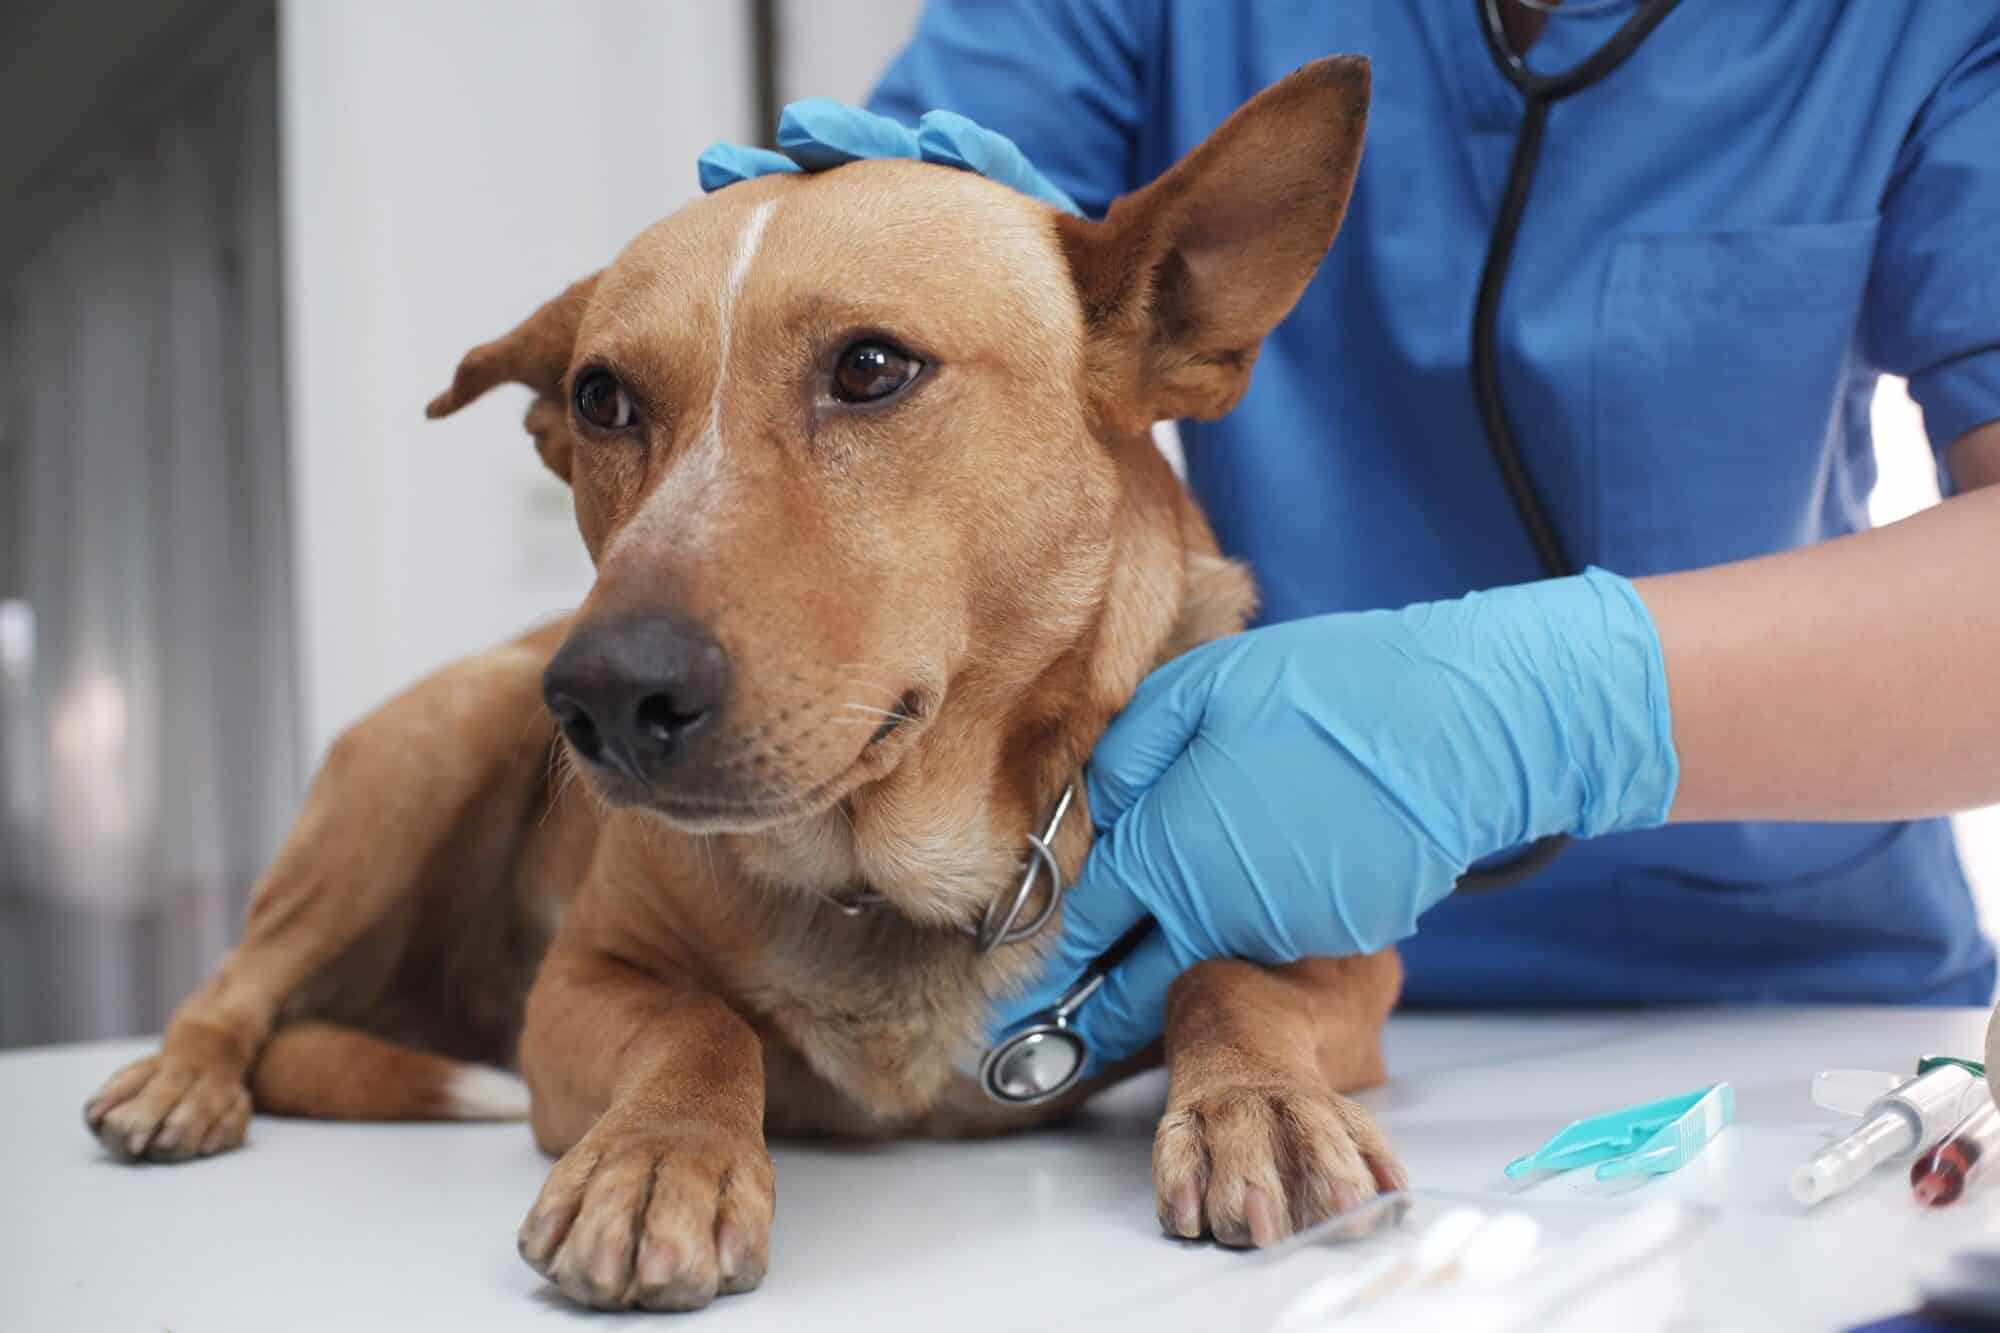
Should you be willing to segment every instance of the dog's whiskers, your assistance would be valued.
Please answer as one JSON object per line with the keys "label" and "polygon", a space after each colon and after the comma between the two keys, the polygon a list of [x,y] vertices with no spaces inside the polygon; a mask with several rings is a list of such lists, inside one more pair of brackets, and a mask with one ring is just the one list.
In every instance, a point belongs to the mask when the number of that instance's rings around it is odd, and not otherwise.
{"label": "dog's whiskers", "polygon": [[[872,716],[901,722],[914,720],[912,715],[902,711],[885,709],[854,702],[847,702],[838,706],[846,709],[866,713]],[[855,721],[858,719],[828,719],[835,721]]]}
{"label": "dog's whiskers", "polygon": [[546,762],[544,782],[550,789],[550,796],[537,823],[538,827],[545,824],[550,815],[561,802],[568,787],[576,775],[574,765],[560,736],[552,738]]}
{"label": "dog's whiskers", "polygon": [[707,868],[713,892],[719,899],[723,896],[719,875],[715,863],[713,845],[713,834],[700,834],[695,838],[702,850],[704,862]]}

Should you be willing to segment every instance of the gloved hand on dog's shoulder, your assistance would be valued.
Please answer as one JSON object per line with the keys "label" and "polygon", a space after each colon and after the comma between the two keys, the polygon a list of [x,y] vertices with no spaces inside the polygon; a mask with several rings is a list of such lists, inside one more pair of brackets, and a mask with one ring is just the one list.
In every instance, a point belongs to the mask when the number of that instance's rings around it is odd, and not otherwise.
{"label": "gloved hand on dog's shoulder", "polygon": [[[1139,1051],[1162,1032],[1167,988],[1190,965],[1219,956],[1270,963],[1372,952],[1414,933],[1418,915],[1447,896],[1472,863],[1558,832],[1585,836],[1664,823],[1678,782],[1664,667],[1653,620],[1628,580],[1593,568],[1587,574],[1390,611],[1326,615],[1254,630],[1197,648],[1153,673],[1098,743],[1086,777],[1097,842],[1067,897],[1060,937],[1040,981],[998,1018],[1000,1032],[1048,1006],[1135,924],[1150,917],[1157,926],[1079,1010],[1075,1022],[1098,1068]],[[948,111],[928,113],[917,131],[868,112],[818,100],[786,107],[777,138],[783,153],[717,144],[700,159],[704,190],[775,171],[819,170],[866,157],[911,157],[978,171],[1060,207],[1075,207],[1004,138]]]}
{"label": "gloved hand on dog's shoulder", "polygon": [[1067,896],[1061,937],[1042,980],[1002,1018],[1011,1024],[1047,1005],[1136,922],[1150,916],[1158,925],[1080,1009],[1076,1024],[1098,1066],[1139,1051],[1162,1031],[1167,988],[1183,970],[1209,957],[1233,957],[1268,963],[1373,952],[1406,937],[1474,862],[1558,832],[1588,836],[1664,823],[1678,782],[1664,667],[1652,619],[1629,581],[1594,568],[1586,574],[1390,611],[1325,615],[1253,630],[1199,647],[1153,672],[1098,743],[1087,774],[1090,815],[1099,838]]}

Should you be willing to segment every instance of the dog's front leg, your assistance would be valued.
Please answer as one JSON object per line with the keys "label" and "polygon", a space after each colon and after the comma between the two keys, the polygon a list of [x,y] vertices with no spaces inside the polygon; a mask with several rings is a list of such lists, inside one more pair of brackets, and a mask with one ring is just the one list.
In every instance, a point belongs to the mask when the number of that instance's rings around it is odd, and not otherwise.
{"label": "dog's front leg", "polygon": [[573,1299],[597,1308],[693,1309],[717,1295],[754,1289],[766,1270],[775,1178],[763,1135],[764,1085],[759,1039],[723,1001],[676,977],[663,976],[587,946],[558,939],[529,998],[521,1066],[533,1092],[533,1127],[543,1150],[562,1155],[519,1231],[521,1256]]}
{"label": "dog's front leg", "polygon": [[1169,994],[1165,1036],[1170,1101],[1155,1138],[1154,1171],[1158,1216],[1167,1233],[1192,1238],[1207,1233],[1226,1245],[1266,1245],[1402,1182],[1402,1171],[1367,1112],[1340,1094],[1377,1083],[1384,1077],[1380,1046],[1382,1027],[1400,989],[1401,965],[1392,950],[1346,959],[1310,959],[1276,969],[1228,959],[1201,962],[1177,979]]}

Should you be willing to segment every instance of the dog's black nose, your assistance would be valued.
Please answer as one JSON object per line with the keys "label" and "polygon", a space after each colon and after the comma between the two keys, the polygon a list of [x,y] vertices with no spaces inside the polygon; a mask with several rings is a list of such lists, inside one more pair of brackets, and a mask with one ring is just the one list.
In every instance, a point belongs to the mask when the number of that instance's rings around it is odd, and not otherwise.
{"label": "dog's black nose", "polygon": [[545,669],[543,691],[547,707],[575,750],[588,760],[620,770],[640,782],[648,782],[675,757],[689,735],[714,722],[724,706],[728,685],[728,660],[721,646],[701,627],[678,615],[624,619],[575,631]]}

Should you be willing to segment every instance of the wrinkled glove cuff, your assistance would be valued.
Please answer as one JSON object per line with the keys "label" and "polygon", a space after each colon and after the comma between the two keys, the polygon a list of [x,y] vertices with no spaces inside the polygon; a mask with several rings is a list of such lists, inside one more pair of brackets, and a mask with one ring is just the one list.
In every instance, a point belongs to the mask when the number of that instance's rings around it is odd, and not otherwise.
{"label": "wrinkled glove cuff", "polygon": [[1572,832],[1584,837],[1658,826],[1666,822],[1676,792],[1679,775],[1663,650],[1651,615],[1630,580],[1593,566],[1575,580],[1560,581],[1575,584],[1574,637],[1568,641],[1585,705],[1570,721],[1569,750],[1584,785]]}

